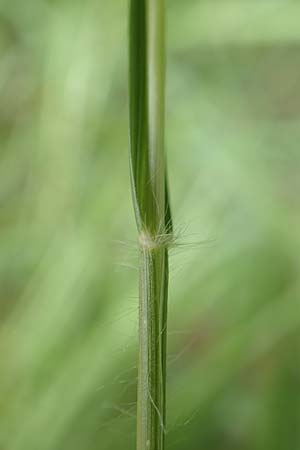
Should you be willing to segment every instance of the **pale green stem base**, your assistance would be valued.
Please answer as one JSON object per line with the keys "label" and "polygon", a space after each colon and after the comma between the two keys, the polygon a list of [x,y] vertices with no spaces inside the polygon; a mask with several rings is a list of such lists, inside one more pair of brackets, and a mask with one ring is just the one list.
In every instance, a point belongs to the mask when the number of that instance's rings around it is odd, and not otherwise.
{"label": "pale green stem base", "polygon": [[168,267],[168,250],[162,246],[151,248],[141,246],[140,255],[140,297],[139,320],[139,352],[138,375],[137,422],[137,450],[164,450],[166,400],[165,396],[166,386],[166,339],[167,299]]}

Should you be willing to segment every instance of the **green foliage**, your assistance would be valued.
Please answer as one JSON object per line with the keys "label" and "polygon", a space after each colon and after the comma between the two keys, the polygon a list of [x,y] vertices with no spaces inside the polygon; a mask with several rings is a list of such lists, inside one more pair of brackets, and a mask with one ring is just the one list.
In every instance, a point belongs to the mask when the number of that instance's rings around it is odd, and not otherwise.
{"label": "green foliage", "polygon": [[[102,2],[91,0],[83,2],[32,0],[22,2],[0,1],[0,146],[0,204],[1,350],[0,373],[0,448],[7,450],[89,450],[134,449],[136,429],[137,279],[136,236],[128,172],[127,30],[128,4],[124,1]],[[299,16],[296,1],[207,1],[167,2],[167,43],[166,142],[176,234],[183,236],[171,254],[171,273],[168,336],[168,414],[166,448],[174,450],[289,450],[299,448],[299,288],[299,229],[300,110],[298,90],[299,56]]]}

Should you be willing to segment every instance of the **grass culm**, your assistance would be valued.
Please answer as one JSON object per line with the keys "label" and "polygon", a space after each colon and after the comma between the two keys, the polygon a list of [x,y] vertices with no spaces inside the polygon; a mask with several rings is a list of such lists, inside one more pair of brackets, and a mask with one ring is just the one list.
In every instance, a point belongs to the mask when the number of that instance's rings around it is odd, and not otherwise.
{"label": "grass culm", "polygon": [[166,417],[166,349],[168,282],[168,248],[172,238],[172,224],[168,194],[164,145],[164,101],[165,79],[164,8],[164,2],[160,0],[131,0],[130,9],[130,70],[130,164],[133,201],[139,236],[140,255],[139,260],[140,285],[139,292],[139,347],[137,413],[137,450],[164,450],[164,444]]}

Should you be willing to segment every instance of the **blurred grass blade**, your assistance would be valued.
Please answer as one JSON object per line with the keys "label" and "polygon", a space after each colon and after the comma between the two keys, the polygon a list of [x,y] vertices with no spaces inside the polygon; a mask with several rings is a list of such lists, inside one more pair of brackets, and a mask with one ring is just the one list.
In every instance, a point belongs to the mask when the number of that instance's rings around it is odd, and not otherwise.
{"label": "blurred grass blade", "polygon": [[167,186],[164,149],[164,83],[165,73],[164,50],[164,1],[131,0],[130,9],[130,163],[133,198],[140,243],[140,270],[139,361],[137,423],[137,450],[162,450],[164,446],[165,414],[166,332],[168,286],[168,246],[172,229],[172,225]]}

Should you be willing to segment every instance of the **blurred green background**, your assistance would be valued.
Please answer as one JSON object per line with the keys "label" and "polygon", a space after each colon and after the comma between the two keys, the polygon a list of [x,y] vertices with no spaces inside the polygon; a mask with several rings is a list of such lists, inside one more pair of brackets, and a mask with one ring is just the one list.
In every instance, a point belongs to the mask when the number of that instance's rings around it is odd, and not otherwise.
{"label": "blurred green background", "polygon": [[[0,243],[1,302],[0,307],[0,450],[134,450],[135,436],[137,325],[137,261],[136,234],[128,175],[127,1],[123,0],[28,0],[24,2],[2,0],[0,4]],[[173,212],[179,247],[172,250],[169,317],[167,450],[288,450],[300,448],[300,310],[299,306],[300,210],[300,3],[295,1],[257,0],[167,1],[168,32],[167,117],[166,141]]]}

